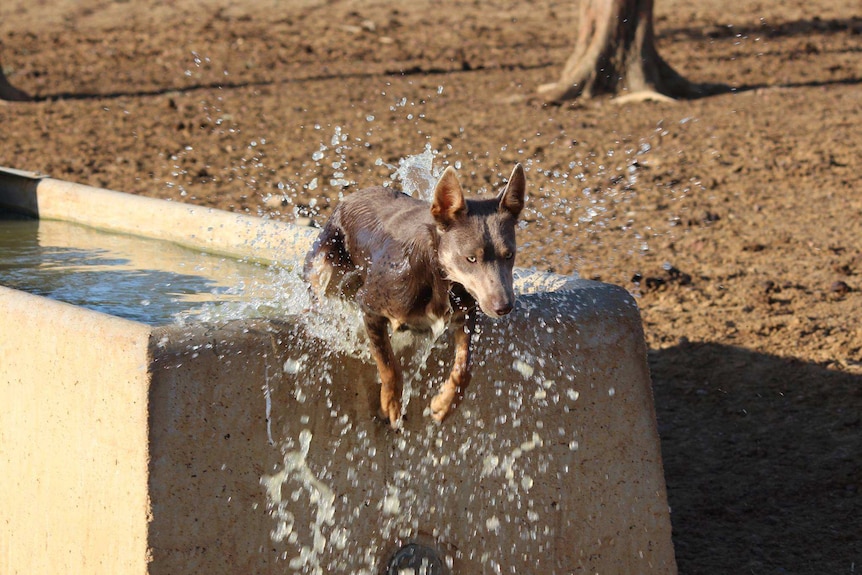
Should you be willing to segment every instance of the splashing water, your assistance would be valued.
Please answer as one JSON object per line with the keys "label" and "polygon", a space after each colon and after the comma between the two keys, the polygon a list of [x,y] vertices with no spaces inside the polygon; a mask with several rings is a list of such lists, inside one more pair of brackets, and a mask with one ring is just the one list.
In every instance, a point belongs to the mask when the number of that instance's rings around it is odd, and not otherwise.
{"label": "splashing water", "polygon": [[394,170],[390,178],[399,181],[403,192],[419,199],[429,202],[433,201],[433,191],[436,183],[441,173],[439,169],[435,170],[433,166],[433,161],[437,154],[427,143],[425,151],[419,154],[408,156],[399,160],[398,167],[385,163],[381,159],[377,160],[378,165],[386,165],[390,170]]}
{"label": "splashing water", "polygon": [[[470,393],[459,407],[462,415],[437,426],[429,420],[394,433],[351,406],[338,393],[338,358],[298,361],[305,349],[289,352],[291,361],[285,372],[304,372],[292,382],[306,393],[302,406],[325,402],[331,417],[304,418],[275,398],[275,410],[281,409],[282,462],[261,478],[274,526],[270,535],[295,572],[314,574],[332,572],[377,573],[392,541],[408,542],[433,525],[432,536],[442,542],[455,539],[475,541],[471,548],[451,549],[439,546],[443,563],[451,570],[457,560],[484,565],[489,573],[505,573],[502,561],[512,540],[537,554],[550,549],[557,529],[553,521],[544,520],[547,505],[534,497],[536,482],[562,483],[566,479],[553,472],[555,461],[563,461],[575,451],[569,431],[547,429],[537,415],[545,405],[567,406],[577,401],[577,394],[560,393],[560,383],[571,377],[571,366],[563,367],[522,352],[515,359],[522,371],[520,380],[486,382],[486,392],[499,398],[490,409]],[[502,342],[490,342],[477,355],[477,364],[484,366]],[[314,424],[317,449],[311,449],[312,431],[292,423],[298,419]],[[361,383],[351,380],[345,395],[352,398],[351,388]],[[448,358],[449,349],[430,358]],[[418,395],[433,393],[426,384]],[[447,371],[439,363],[430,372]],[[414,362],[407,362],[404,370],[416,369]]]}
{"label": "splashing water", "polygon": [[[307,313],[312,307],[308,286],[301,277],[299,266],[271,267],[266,282],[255,281],[230,288],[225,292],[230,296],[243,296],[235,301],[214,305],[206,305],[199,309],[177,315],[177,320],[181,322],[190,321],[218,322],[255,317],[278,317],[297,316],[312,335],[330,343],[338,350],[363,359],[370,359],[359,309],[354,303],[333,298],[315,304],[315,313]],[[430,202],[433,198],[433,190],[440,173],[433,165],[437,152],[427,145],[424,152],[402,158],[396,166],[385,164],[392,170],[391,179],[398,180],[403,192]],[[418,360],[426,359],[439,335],[429,338],[407,332],[393,333],[392,343],[396,351],[415,347]],[[347,138],[337,126],[330,142],[334,146]]]}
{"label": "splashing water", "polygon": [[[278,543],[287,539],[294,544],[299,539],[295,531],[295,516],[289,509],[289,502],[283,495],[282,490],[289,481],[297,481],[300,490],[306,492],[310,504],[315,507],[315,519],[311,525],[312,531],[311,542],[300,545],[299,555],[290,559],[289,567],[296,570],[308,568],[305,572],[315,575],[324,574],[318,560],[325,551],[328,541],[323,529],[334,526],[334,510],[335,494],[328,486],[317,478],[308,466],[306,461],[312,439],[312,433],[304,428],[299,435],[300,449],[295,451],[288,451],[284,457],[284,469],[272,476],[264,475],[260,482],[266,487],[268,501],[277,502],[273,515],[277,520],[276,528],[272,532],[272,540]],[[337,548],[342,548],[347,539],[337,530],[330,538]]]}
{"label": "splashing water", "polygon": [[[557,526],[544,519],[545,508],[533,496],[536,482],[563,482],[562,477],[547,475],[553,460],[564,460],[577,451],[580,439],[569,431],[546,430],[530,409],[574,403],[580,392],[561,391],[577,366],[560,366],[522,350],[538,348],[537,344],[516,344],[525,334],[507,334],[498,341],[484,341],[474,354],[477,371],[505,348],[511,357],[515,380],[487,382],[497,400],[494,408],[478,407],[471,387],[457,416],[440,426],[416,412],[427,406],[451,366],[451,350],[431,334],[393,333],[393,347],[400,351],[404,377],[403,410],[422,422],[394,433],[373,419],[362,401],[356,406],[355,390],[369,384],[371,394],[379,392],[376,370],[371,361],[360,313],[355,303],[335,299],[323,300],[312,314],[308,288],[295,267],[271,268],[268,282],[243,285],[244,299],[197,313],[195,319],[214,321],[255,317],[292,317],[308,336],[305,342],[295,341],[281,349],[284,357],[267,368],[261,408],[265,409],[267,437],[283,454],[278,464],[260,477],[273,525],[270,539],[292,572],[314,575],[347,570],[358,575],[378,573],[391,542],[408,542],[434,524],[432,536],[440,541],[468,538],[477,542],[473,549],[442,549],[442,561],[451,571],[457,560],[483,565],[489,573],[508,573],[501,562],[510,541],[517,540],[537,556],[552,548]],[[427,200],[438,176],[433,167],[435,152],[428,146],[422,153],[402,159],[391,175],[407,192]],[[462,511],[468,500],[489,511],[482,514]],[[370,537],[365,526],[378,525]],[[410,410],[411,399],[423,407]],[[346,361],[358,362],[355,367],[343,367]]]}

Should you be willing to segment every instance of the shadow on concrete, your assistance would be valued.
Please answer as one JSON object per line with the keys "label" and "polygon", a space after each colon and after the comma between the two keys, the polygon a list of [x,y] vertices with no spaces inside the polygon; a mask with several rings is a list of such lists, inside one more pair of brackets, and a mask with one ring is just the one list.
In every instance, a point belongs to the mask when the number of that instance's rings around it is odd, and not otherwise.
{"label": "shadow on concrete", "polygon": [[820,366],[718,344],[687,344],[649,352],[679,572],[683,574],[775,573],[852,573],[862,565],[862,376],[826,369]]}

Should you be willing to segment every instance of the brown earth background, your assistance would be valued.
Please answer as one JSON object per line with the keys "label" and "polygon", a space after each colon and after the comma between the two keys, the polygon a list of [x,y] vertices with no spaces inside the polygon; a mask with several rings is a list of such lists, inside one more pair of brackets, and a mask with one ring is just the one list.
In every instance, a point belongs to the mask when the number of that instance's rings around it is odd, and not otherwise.
{"label": "brown earth background", "polygon": [[603,100],[547,108],[532,96],[538,85],[555,80],[574,43],[578,2],[306,0],[230,2],[226,0],[4,0],[0,5],[0,57],[9,80],[38,98],[32,103],[0,104],[0,165],[49,173],[55,177],[117,190],[284,219],[327,217],[340,192],[383,182],[392,174],[388,165],[431,146],[438,165],[455,164],[467,189],[486,193],[500,184],[517,161],[528,167],[529,207],[520,237],[519,264],[621,284],[638,297],[648,343],[678,562],[681,574],[838,574],[862,572],[862,177],[857,169],[862,148],[862,7],[857,0],[725,1],[657,0],[655,9],[658,50],[678,70],[694,81],[729,83],[733,93],[692,101],[619,105]]}

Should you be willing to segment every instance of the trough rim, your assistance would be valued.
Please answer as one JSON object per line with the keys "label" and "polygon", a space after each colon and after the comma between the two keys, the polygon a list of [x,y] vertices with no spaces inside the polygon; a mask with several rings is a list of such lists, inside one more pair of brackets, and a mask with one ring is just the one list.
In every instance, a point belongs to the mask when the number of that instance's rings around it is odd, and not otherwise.
{"label": "trough rim", "polygon": [[[174,201],[154,198],[56,179],[41,173],[0,166],[0,207],[40,219],[71,222],[99,230],[168,242],[187,248],[251,263],[289,267],[303,261],[319,232],[319,228]],[[602,283],[582,279],[576,274],[562,275],[533,268],[515,267],[516,291],[521,294],[564,291],[587,287],[595,287]]]}

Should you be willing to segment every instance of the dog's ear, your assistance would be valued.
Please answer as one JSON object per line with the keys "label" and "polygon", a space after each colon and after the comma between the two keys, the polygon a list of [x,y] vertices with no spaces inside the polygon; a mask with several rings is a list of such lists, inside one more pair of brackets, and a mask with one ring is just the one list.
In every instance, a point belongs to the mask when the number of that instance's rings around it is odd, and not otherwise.
{"label": "dog's ear", "polygon": [[431,208],[431,214],[437,224],[443,227],[448,227],[458,219],[466,215],[467,208],[462,189],[454,168],[449,165],[438,180],[434,192],[434,199]]}
{"label": "dog's ear", "polygon": [[513,218],[517,219],[524,206],[525,200],[525,195],[526,181],[524,169],[520,164],[516,164],[510,177],[507,186],[499,196],[499,211],[502,213],[509,213]]}

